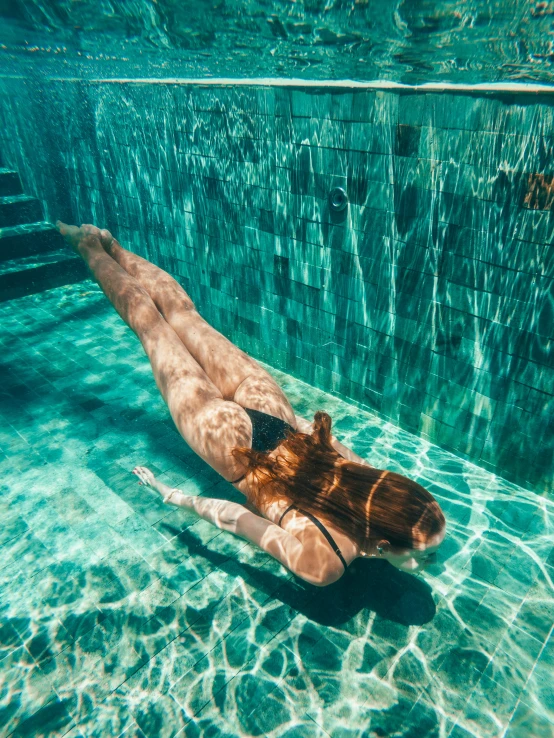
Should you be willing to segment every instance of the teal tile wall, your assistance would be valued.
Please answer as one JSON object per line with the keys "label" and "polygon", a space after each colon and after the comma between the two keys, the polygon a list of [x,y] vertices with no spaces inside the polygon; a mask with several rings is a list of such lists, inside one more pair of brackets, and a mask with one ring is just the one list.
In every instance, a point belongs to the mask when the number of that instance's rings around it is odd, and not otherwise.
{"label": "teal tile wall", "polygon": [[[43,197],[49,216],[109,226],[126,245],[166,268],[187,288],[205,318],[253,355],[312,384],[372,409],[385,419],[514,482],[542,493],[552,490],[554,462],[554,264],[552,196],[553,108],[550,97],[501,96],[318,88],[189,86],[164,84],[113,84],[0,80],[0,144],[5,163],[21,170],[26,190]],[[335,185],[346,188],[350,202],[347,211],[337,214],[328,209],[327,194]]]}

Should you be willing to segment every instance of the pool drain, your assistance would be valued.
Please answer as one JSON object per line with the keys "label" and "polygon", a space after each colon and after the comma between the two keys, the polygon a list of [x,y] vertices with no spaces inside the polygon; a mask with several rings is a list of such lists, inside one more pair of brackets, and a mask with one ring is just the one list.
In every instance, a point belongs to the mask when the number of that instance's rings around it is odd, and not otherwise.
{"label": "pool drain", "polygon": [[347,207],[348,201],[348,197],[346,191],[341,187],[336,187],[330,191],[328,198],[330,207],[332,211],[339,212],[343,211]]}

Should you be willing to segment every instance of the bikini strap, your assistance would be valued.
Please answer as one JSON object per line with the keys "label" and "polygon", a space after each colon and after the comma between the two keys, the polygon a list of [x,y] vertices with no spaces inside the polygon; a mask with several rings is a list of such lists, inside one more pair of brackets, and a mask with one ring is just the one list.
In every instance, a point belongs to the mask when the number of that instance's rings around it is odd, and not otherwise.
{"label": "bikini strap", "polygon": [[315,524],[316,526],[322,533],[330,545],[332,549],[339,558],[345,570],[347,569],[347,564],[339,547],[329,532],[323,524],[309,512],[299,509],[292,503],[282,514],[279,520],[278,525],[280,526],[283,519],[288,512],[292,510],[297,510]]}
{"label": "bikini strap", "polygon": [[296,509],[296,505],[292,504],[284,511],[279,519],[278,525],[281,526],[282,521],[288,512],[294,509]]}
{"label": "bikini strap", "polygon": [[313,522],[316,526],[322,533],[330,545],[333,550],[339,558],[344,567],[345,571],[347,568],[347,564],[341,552],[339,547],[332,536],[326,528],[317,518],[307,511],[299,510],[300,512]]}
{"label": "bikini strap", "polygon": [[228,483],[234,484],[238,483],[243,480],[247,476],[248,472],[247,472],[237,479],[233,481],[231,481]]}

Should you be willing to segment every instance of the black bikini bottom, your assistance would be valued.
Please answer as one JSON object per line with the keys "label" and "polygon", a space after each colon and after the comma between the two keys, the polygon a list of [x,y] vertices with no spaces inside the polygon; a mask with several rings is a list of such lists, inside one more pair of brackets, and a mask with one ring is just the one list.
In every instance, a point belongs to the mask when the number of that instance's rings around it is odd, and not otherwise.
{"label": "black bikini bottom", "polygon": [[[286,432],[295,430],[287,422],[266,413],[248,408],[243,408],[252,420],[252,448],[257,451],[267,453],[275,449],[286,437]],[[294,509],[304,515],[315,524],[323,534],[333,550],[337,554],[346,571],[347,564],[336,542],[323,524],[310,513],[300,509],[291,504],[280,517],[279,525],[286,514]],[[246,475],[246,473],[231,483],[233,484],[242,481]]]}

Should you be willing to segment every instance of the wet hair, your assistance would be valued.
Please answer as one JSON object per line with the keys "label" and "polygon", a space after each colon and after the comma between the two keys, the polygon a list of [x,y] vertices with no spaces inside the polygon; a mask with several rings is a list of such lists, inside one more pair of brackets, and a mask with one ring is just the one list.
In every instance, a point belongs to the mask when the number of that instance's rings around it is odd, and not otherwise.
{"label": "wet hair", "polygon": [[280,453],[274,458],[251,449],[239,448],[234,450],[235,458],[247,466],[249,472],[253,472],[256,481],[249,499],[259,508],[276,500],[285,500],[329,523],[349,537],[363,550],[372,542],[388,540],[392,548],[405,549],[417,548],[442,531],[445,525],[445,518],[437,502],[425,488],[401,474],[346,460],[331,445],[331,417],[323,412],[316,412],[311,435],[290,430],[280,447],[287,450],[286,456]]}

